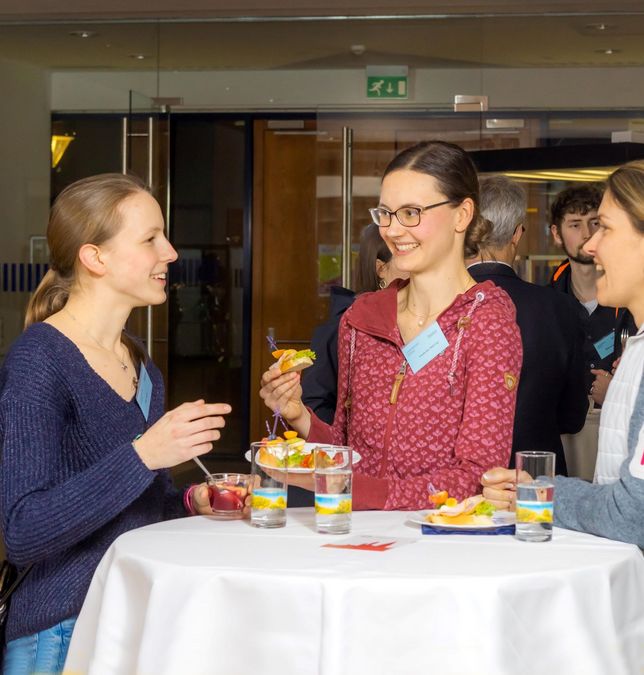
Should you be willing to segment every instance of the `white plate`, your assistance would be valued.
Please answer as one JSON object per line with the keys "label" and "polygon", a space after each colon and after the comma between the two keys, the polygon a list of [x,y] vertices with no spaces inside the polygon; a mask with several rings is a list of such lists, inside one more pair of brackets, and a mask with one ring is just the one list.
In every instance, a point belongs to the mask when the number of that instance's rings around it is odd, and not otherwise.
{"label": "white plate", "polygon": [[[318,443],[305,443],[303,454],[310,454],[314,448],[330,444]],[[309,468],[295,467],[290,467],[288,470],[289,473],[312,473],[313,469]],[[354,465],[361,461],[361,455],[355,449],[353,452],[353,463]],[[251,450],[248,450],[245,454],[245,459],[250,462],[251,460]],[[275,468],[263,464],[259,462],[259,466],[266,468]]]}
{"label": "white plate", "polygon": [[457,524],[449,525],[433,523],[426,520],[426,516],[431,513],[437,513],[437,510],[423,510],[410,514],[409,518],[410,522],[423,525],[428,525],[434,529],[455,530],[479,530],[494,529],[505,526],[512,525],[515,523],[515,513],[508,511],[496,511],[493,516],[494,523],[487,525],[475,525]]}

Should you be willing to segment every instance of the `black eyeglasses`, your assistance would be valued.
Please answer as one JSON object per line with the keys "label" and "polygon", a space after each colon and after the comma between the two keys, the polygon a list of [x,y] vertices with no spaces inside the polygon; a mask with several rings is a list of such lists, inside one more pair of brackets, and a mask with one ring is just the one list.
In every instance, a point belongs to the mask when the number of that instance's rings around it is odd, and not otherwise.
{"label": "black eyeglasses", "polygon": [[451,203],[451,200],[446,200],[423,207],[404,206],[393,212],[381,207],[370,208],[369,211],[373,221],[378,227],[388,227],[391,223],[392,216],[396,215],[396,218],[401,225],[409,228],[418,226],[420,223],[421,214],[426,211]]}

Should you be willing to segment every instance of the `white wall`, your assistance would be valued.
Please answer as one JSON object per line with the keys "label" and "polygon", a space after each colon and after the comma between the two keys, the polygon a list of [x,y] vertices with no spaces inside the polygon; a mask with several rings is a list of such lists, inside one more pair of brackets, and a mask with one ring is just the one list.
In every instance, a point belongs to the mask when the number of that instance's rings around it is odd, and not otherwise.
{"label": "white wall", "polygon": [[644,68],[485,69],[438,69],[412,70],[410,76],[410,97],[408,101],[376,101],[366,98],[365,70],[217,71],[162,72],[158,79],[154,71],[118,72],[55,72],[52,76],[52,110],[122,110],[126,108],[127,90],[133,89],[150,96],[180,96],[186,109],[236,110],[360,108],[369,107],[451,108],[454,94],[488,94],[491,109],[603,109],[644,107]]}
{"label": "white wall", "polygon": [[[50,103],[49,74],[45,71],[24,64],[0,60],[0,178],[0,262],[27,262],[29,254],[29,236],[44,234],[48,217],[50,186]],[[27,294],[4,292],[0,291],[0,356],[5,352],[7,345],[20,333]]]}

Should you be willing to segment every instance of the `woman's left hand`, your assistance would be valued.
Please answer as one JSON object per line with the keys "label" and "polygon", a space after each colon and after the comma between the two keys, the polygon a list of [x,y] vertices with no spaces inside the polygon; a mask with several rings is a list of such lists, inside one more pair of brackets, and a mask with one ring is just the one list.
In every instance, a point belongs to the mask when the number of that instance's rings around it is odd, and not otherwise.
{"label": "woman's left hand", "polygon": [[299,487],[312,492],[315,490],[314,475],[311,471],[310,473],[288,473],[288,486],[294,486]]}
{"label": "woman's left hand", "polygon": [[[287,472],[287,479],[286,481],[289,486],[293,486],[305,489],[311,491],[315,491],[314,476],[312,470],[311,472],[299,473]],[[282,481],[284,476],[283,472],[277,471],[278,470],[273,471],[270,469],[264,469],[265,473],[277,480]]]}
{"label": "woman's left hand", "polygon": [[[211,504],[210,495],[210,490],[207,484],[204,482],[195,487],[190,496],[192,506],[196,515],[201,515],[212,516],[214,512]],[[238,496],[243,498],[244,505],[242,511],[243,517],[246,518],[250,517],[251,495],[242,493]]]}
{"label": "woman's left hand", "polygon": [[192,506],[197,516],[198,515],[213,515],[213,510],[211,506],[209,488],[205,482],[195,486],[190,496]]}

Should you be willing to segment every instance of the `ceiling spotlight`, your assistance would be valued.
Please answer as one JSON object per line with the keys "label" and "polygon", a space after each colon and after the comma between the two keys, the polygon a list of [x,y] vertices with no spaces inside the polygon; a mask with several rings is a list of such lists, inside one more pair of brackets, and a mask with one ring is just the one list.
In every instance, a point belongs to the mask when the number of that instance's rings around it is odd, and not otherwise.
{"label": "ceiling spotlight", "polygon": [[597,53],[607,55],[613,55],[618,53],[622,50],[611,48],[606,48],[604,49],[599,49],[594,51]]}
{"label": "ceiling spotlight", "polygon": [[76,31],[72,31],[68,34],[71,36],[84,39],[95,37],[99,34],[95,32],[88,30],[78,30]]}
{"label": "ceiling spotlight", "polygon": [[616,26],[603,23],[592,23],[585,26],[587,29],[594,30],[602,32],[615,28]]}
{"label": "ceiling spotlight", "polygon": [[365,45],[361,44],[354,44],[350,46],[350,50],[352,54],[356,56],[360,56],[364,54],[366,52],[366,48]]}
{"label": "ceiling spotlight", "polygon": [[140,54],[129,54],[130,58],[138,60],[143,60],[148,57],[145,56],[147,55],[142,54],[138,53]]}

